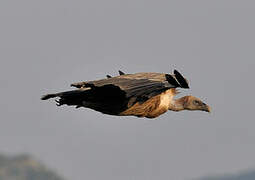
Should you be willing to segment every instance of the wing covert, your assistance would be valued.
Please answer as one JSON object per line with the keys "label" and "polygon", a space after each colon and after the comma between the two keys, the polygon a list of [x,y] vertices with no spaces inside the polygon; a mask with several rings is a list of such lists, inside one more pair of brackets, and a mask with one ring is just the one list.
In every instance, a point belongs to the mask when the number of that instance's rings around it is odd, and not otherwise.
{"label": "wing covert", "polygon": [[[159,94],[171,88],[177,88],[179,87],[184,88],[188,88],[187,82],[179,72],[175,70],[175,75],[166,74],[160,73],[144,73],[126,74],[122,74],[119,76],[94,81],[90,81],[75,83],[70,85],[79,88],[85,88],[89,87],[93,89],[107,89],[106,93],[112,90],[109,88],[117,87],[124,92],[128,102],[131,98],[133,103],[140,102],[142,103],[150,98]],[[107,96],[107,94],[104,95]]]}

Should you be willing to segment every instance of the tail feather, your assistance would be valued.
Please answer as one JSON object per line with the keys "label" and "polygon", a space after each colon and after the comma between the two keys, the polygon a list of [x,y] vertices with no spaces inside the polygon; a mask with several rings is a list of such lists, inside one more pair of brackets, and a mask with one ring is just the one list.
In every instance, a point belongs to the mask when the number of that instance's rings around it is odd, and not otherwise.
{"label": "tail feather", "polygon": [[87,90],[89,89],[78,89],[80,90],[76,90],[63,92],[52,94],[47,94],[41,97],[41,100],[47,100],[51,98],[60,97],[58,98],[60,99],[56,100],[57,106],[60,106],[65,104],[70,105],[82,106],[81,105],[83,100],[84,100],[89,97],[88,96]]}
{"label": "tail feather", "polygon": [[47,95],[43,95],[41,98],[41,100],[47,100],[51,98],[57,97],[59,95],[57,94],[45,94]]}

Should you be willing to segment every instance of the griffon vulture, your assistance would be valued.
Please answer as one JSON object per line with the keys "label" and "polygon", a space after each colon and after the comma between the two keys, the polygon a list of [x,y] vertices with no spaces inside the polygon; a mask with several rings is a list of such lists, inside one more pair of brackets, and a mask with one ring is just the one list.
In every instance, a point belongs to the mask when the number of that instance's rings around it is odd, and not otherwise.
{"label": "griffon vulture", "polygon": [[154,118],[159,116],[169,110],[175,111],[188,110],[197,110],[210,112],[210,107],[199,99],[192,96],[185,96],[178,99],[174,99],[174,96],[178,93],[176,88],[189,88],[188,81],[175,69],[173,75],[161,73],[144,73],[126,74],[119,70],[119,76],[113,77],[107,74],[107,78],[99,80],[82,82],[72,84],[70,85],[79,89],[42,96],[42,100],[58,97],[56,101],[58,106],[65,105],[76,106],[76,108],[83,107],[90,108],[103,113],[111,115],[124,116],[132,116]]}

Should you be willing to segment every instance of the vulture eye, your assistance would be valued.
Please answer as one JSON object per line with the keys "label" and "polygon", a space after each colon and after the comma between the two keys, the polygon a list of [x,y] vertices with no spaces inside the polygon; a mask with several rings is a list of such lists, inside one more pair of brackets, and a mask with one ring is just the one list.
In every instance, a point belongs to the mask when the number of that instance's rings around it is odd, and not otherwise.
{"label": "vulture eye", "polygon": [[193,101],[195,105],[200,105],[200,101],[196,100]]}

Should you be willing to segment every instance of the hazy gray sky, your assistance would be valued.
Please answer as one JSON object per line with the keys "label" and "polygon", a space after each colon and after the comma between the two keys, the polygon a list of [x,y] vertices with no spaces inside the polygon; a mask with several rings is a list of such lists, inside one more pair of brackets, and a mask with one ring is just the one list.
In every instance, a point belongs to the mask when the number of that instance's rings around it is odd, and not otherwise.
{"label": "hazy gray sky", "polygon": [[[0,80],[1,84],[0,105],[0,151],[8,153],[27,152],[42,160],[68,179],[77,180],[98,180],[102,179],[113,180],[138,180],[171,179],[175,180],[190,179],[216,173],[228,173],[255,168],[255,128],[254,112],[255,100],[254,96],[255,40],[255,2],[242,0],[204,0],[170,1],[130,0],[126,1],[116,0],[40,0],[0,0]],[[119,69],[127,73],[140,72],[171,72],[175,67],[190,80],[191,90],[183,90],[184,94],[191,94],[200,98],[211,105],[213,112],[209,114],[201,112],[169,112],[154,120],[139,119],[134,117],[117,117],[105,115],[88,109],[75,109],[71,107],[56,107],[54,102],[40,102],[40,96],[45,93],[72,89],[68,86],[73,82],[103,78],[107,74],[116,75]]]}

